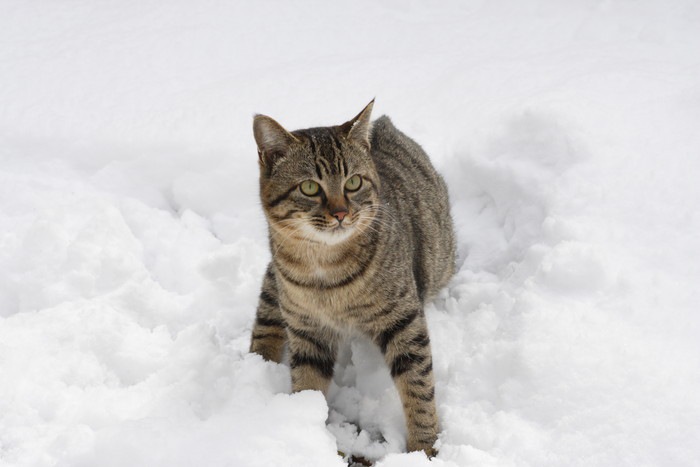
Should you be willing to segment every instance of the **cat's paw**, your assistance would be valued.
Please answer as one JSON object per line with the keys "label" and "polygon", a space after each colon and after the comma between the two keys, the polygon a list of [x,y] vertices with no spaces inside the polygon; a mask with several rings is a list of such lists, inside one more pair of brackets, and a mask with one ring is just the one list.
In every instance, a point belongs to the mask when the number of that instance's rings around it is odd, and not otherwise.
{"label": "cat's paw", "polygon": [[438,455],[438,451],[436,448],[432,447],[428,448],[423,449],[429,459],[431,459],[437,456]]}
{"label": "cat's paw", "polygon": [[426,454],[429,459],[437,456],[438,452],[437,448],[433,447],[433,443],[429,445],[427,443],[418,441],[413,441],[409,440],[407,447],[408,452],[418,451],[422,451]]}

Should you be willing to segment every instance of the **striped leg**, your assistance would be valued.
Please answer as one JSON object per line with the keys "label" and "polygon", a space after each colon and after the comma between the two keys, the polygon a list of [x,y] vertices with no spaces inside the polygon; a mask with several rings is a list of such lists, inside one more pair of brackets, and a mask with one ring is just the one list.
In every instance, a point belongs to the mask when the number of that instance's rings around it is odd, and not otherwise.
{"label": "striped leg", "polygon": [[407,450],[412,451],[424,450],[428,455],[436,454],[432,446],[437,438],[438,426],[434,394],[434,386],[429,338],[423,310],[418,309],[406,314],[380,333],[376,340],[384,355],[401,398],[408,431]]}
{"label": "striped leg", "polygon": [[284,345],[286,340],[285,323],[281,313],[278,298],[278,293],[272,264],[270,264],[265,275],[256,313],[256,319],[252,333],[250,351],[259,354],[266,360],[277,362],[281,362],[283,354]]}
{"label": "striped leg", "polygon": [[287,333],[289,342],[291,374],[293,391],[296,392],[309,389],[322,391],[325,395],[333,375],[334,365],[337,354],[337,336],[329,332],[320,331],[316,328],[300,326],[300,323],[291,323],[287,324]]}

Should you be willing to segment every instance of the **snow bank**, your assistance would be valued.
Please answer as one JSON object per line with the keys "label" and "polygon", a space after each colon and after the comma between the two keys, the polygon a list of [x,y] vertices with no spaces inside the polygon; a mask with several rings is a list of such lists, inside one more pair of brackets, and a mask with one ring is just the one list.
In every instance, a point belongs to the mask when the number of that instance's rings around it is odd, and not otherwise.
{"label": "snow bank", "polygon": [[[378,461],[376,466],[546,466],[697,465],[700,454],[700,318],[696,311],[700,298],[700,183],[699,87],[700,10],[694,3],[561,1],[440,3],[361,2],[340,6],[323,3],[129,2],[112,5],[6,2],[0,9],[0,299],[0,466],[167,465],[171,466],[346,465],[338,451]],[[328,400],[313,392],[290,395],[289,369],[246,353],[260,281],[269,257],[264,221],[257,199],[257,162],[250,126],[254,112],[269,113],[290,128],[343,122],[376,95],[377,115],[384,113],[425,147],[449,183],[459,243],[459,271],[448,289],[426,308],[434,350],[437,402],[442,426],[437,459],[406,452],[401,404],[377,349],[361,338],[343,347]]]}

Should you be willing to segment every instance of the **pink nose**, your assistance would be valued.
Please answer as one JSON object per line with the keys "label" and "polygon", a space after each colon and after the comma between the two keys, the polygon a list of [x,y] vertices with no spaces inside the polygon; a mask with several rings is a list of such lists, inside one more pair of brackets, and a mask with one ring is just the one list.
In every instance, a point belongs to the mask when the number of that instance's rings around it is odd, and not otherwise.
{"label": "pink nose", "polygon": [[347,214],[348,212],[347,208],[342,207],[344,208],[336,208],[332,210],[330,212],[332,216],[339,220],[339,222],[342,222],[344,218]]}

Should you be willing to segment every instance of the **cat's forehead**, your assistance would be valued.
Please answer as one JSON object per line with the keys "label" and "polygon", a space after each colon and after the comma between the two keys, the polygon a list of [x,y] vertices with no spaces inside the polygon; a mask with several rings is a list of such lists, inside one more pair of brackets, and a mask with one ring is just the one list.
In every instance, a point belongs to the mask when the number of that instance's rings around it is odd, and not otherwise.
{"label": "cat's forehead", "polygon": [[310,128],[293,131],[292,134],[313,145],[320,146],[339,146],[342,144],[341,137],[336,127],[317,127],[313,128]]}
{"label": "cat's forehead", "polygon": [[294,135],[300,138],[310,152],[315,156],[324,156],[330,159],[341,155],[343,148],[343,143],[341,135],[332,127],[321,127],[301,130],[293,132]]}
{"label": "cat's forehead", "polygon": [[310,163],[313,163],[315,171],[320,179],[325,175],[337,176],[335,175],[347,176],[351,167],[361,163],[361,159],[358,155],[353,145],[349,144],[341,134],[337,127],[320,127],[294,131],[293,134],[299,138],[304,145],[306,154]]}

